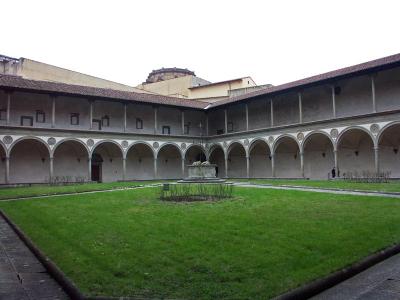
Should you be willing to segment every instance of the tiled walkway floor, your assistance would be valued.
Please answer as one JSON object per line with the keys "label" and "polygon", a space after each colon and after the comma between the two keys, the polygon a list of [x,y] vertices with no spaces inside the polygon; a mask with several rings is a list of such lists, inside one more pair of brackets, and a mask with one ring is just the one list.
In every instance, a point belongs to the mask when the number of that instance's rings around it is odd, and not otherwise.
{"label": "tiled walkway floor", "polygon": [[24,300],[41,299],[45,300],[56,299],[70,299],[53,278],[48,274],[43,266],[26,246],[1,216],[0,219],[0,300]]}

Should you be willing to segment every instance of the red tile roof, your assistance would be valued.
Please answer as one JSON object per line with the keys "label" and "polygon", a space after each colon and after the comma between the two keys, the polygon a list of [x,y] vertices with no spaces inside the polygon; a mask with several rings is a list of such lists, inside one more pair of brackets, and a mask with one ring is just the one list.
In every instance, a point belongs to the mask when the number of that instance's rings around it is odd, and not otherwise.
{"label": "red tile roof", "polygon": [[192,108],[199,109],[203,109],[209,104],[204,102],[179,98],[157,95],[132,92],[108,89],[84,86],[53,82],[25,79],[19,76],[4,75],[0,75],[0,87],[10,88],[14,90],[31,91],[42,92],[65,95],[77,96],[91,98],[121,100],[141,103],[145,103]]}

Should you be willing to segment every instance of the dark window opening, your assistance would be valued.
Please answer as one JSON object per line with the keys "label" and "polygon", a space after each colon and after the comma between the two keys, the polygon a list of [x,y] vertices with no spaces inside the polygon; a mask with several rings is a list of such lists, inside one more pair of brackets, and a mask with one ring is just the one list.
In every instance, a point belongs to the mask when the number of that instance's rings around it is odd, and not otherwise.
{"label": "dark window opening", "polygon": [[110,121],[110,119],[108,115],[106,115],[102,117],[101,121],[101,125],[104,127],[109,127]]}
{"label": "dark window opening", "polygon": [[224,133],[223,129],[219,129],[216,131],[217,135],[222,135]]}
{"label": "dark window opening", "polygon": [[5,109],[0,109],[0,120],[6,120],[7,118],[7,110]]}
{"label": "dark window opening", "polygon": [[21,116],[20,123],[21,126],[33,126],[33,117],[29,116]]}
{"label": "dark window opening", "polygon": [[170,135],[170,126],[163,126],[162,129],[162,134],[165,134]]}
{"label": "dark window opening", "polygon": [[184,125],[184,134],[188,135],[190,131],[190,127],[191,123],[190,122]]}
{"label": "dark window opening", "polygon": [[41,110],[36,110],[36,122],[39,123],[45,123],[45,113]]}
{"label": "dark window opening", "polygon": [[139,118],[136,118],[136,129],[143,129],[143,120]]}
{"label": "dark window opening", "polygon": [[79,113],[71,113],[70,118],[70,124],[73,125],[79,125]]}
{"label": "dark window opening", "polygon": [[93,129],[96,129],[101,130],[102,128],[102,120],[98,119],[93,119],[92,121],[92,125]]}
{"label": "dark window opening", "polygon": [[233,122],[228,122],[227,125],[228,128],[227,129],[228,132],[233,132]]}

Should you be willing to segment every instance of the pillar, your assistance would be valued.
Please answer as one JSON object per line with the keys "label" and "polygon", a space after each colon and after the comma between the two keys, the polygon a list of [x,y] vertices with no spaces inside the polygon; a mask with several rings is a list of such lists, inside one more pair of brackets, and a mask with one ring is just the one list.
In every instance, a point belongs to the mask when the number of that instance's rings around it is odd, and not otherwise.
{"label": "pillar", "polygon": [[376,113],[377,111],[376,106],[375,83],[375,74],[374,74],[372,75],[371,76],[371,89],[372,105],[372,109],[373,113]]}
{"label": "pillar", "polygon": [[51,96],[52,104],[52,120],[51,127],[54,128],[55,128],[55,122],[56,106],[56,96]]}
{"label": "pillar", "polygon": [[248,109],[248,105],[246,102],[245,106],[245,110],[246,124],[246,131],[250,130],[249,129],[249,114]]}
{"label": "pillar", "polygon": [[126,178],[126,157],[123,157],[122,164],[123,162],[123,171],[122,178],[125,182]]}
{"label": "pillar", "polygon": [[50,157],[49,164],[49,182],[51,183],[53,182],[54,172],[54,159],[51,155]]}
{"label": "pillar", "polygon": [[379,147],[374,147],[374,153],[375,167],[376,177],[379,173]]}
{"label": "pillar", "polygon": [[228,178],[228,159],[226,156],[225,161],[225,178]]}
{"label": "pillar", "polygon": [[206,115],[206,136],[209,136],[209,117],[207,112]]}
{"label": "pillar", "polygon": [[10,158],[7,154],[5,160],[6,164],[5,173],[5,182],[6,184],[10,184]]}
{"label": "pillar", "polygon": [[[93,101],[91,100],[89,100],[89,119],[90,129],[93,129]],[[91,176],[90,179],[91,181]]]}
{"label": "pillar", "polygon": [[127,103],[122,104],[124,105],[124,132],[128,131],[127,130]]}
{"label": "pillar", "polygon": [[302,123],[303,122],[302,109],[302,95],[300,91],[298,94],[299,113],[299,123]]}
{"label": "pillar", "polygon": [[271,127],[275,126],[274,125],[274,112],[273,105],[273,101],[271,98],[270,103],[270,111],[271,115],[270,117]]}
{"label": "pillar", "polygon": [[331,86],[332,100],[332,104],[333,118],[336,118],[336,106],[335,91],[335,86],[333,85]]}
{"label": "pillar", "polygon": [[186,177],[185,176],[185,160],[183,157],[181,160],[181,166],[182,178]]}
{"label": "pillar", "polygon": [[6,124],[9,125],[10,123],[10,115],[11,97],[11,93],[9,90],[7,93],[7,103],[6,120]]}
{"label": "pillar", "polygon": [[272,152],[271,155],[271,169],[272,177],[276,178],[275,177],[275,156]]}
{"label": "pillar", "polygon": [[181,134],[184,135],[185,133],[185,117],[183,109],[181,112]]}
{"label": "pillar", "polygon": [[228,133],[228,126],[227,113],[227,109],[224,109],[224,118],[225,130],[225,134]]}
{"label": "pillar", "polygon": [[339,177],[338,162],[338,153],[337,149],[335,149],[333,150],[334,158],[334,167],[336,172],[336,176]]}
{"label": "pillar", "polygon": [[246,155],[246,177],[249,178],[250,178],[250,156],[248,155]]}
{"label": "pillar", "polygon": [[302,152],[300,152],[300,163],[301,177],[304,178],[304,153]]}
{"label": "pillar", "polygon": [[158,174],[157,169],[157,158],[154,158],[154,167],[153,165],[154,169],[154,179],[157,179],[158,175],[157,172]]}
{"label": "pillar", "polygon": [[89,182],[92,181],[92,176],[91,161],[91,156],[89,156],[88,159],[88,180]]}
{"label": "pillar", "polygon": [[158,115],[157,117],[158,113],[158,108],[156,107],[154,107],[154,134],[157,134],[158,121],[157,119]]}

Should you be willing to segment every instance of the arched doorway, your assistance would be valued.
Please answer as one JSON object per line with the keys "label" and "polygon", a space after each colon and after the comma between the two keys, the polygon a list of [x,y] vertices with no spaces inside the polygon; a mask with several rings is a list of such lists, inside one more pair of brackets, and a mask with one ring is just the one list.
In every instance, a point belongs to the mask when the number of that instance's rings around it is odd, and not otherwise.
{"label": "arched doorway", "polygon": [[185,154],[185,177],[189,176],[188,175],[188,172],[187,165],[191,165],[194,162],[199,161],[203,162],[206,160],[206,156],[201,146],[197,145],[193,145],[188,148]]}
{"label": "arched doorway", "polygon": [[53,153],[54,165],[54,175],[53,182],[80,182],[89,180],[88,175],[88,151],[86,147],[81,142],[74,140],[67,140],[62,142],[56,146]]}
{"label": "arched doorway", "polygon": [[154,179],[154,154],[152,148],[148,145],[144,143],[139,143],[132,145],[128,150],[126,158],[126,180],[147,180]]}
{"label": "arched doorway", "polygon": [[235,142],[230,145],[230,146],[228,150],[228,176],[231,178],[243,178],[247,177],[247,171],[246,152],[244,148],[240,143],[236,142]]}
{"label": "arched doorway", "polygon": [[16,143],[12,148],[10,154],[10,183],[45,183],[50,181],[50,155],[47,146],[41,141],[34,139],[24,139],[16,142]]}
{"label": "arched doorway", "polygon": [[216,176],[219,178],[224,178],[226,177],[225,170],[225,157],[224,152],[221,146],[219,145],[214,145],[210,148],[210,152],[209,159],[210,163],[216,165]]}
{"label": "arched doorway", "polygon": [[157,160],[158,178],[165,179],[175,179],[182,178],[182,158],[181,153],[179,149],[176,145],[170,144],[166,144],[160,149],[157,155]]}
{"label": "arched doorway", "polygon": [[379,138],[379,143],[378,141],[379,149],[379,166],[380,172],[387,172],[391,175],[389,177],[400,178],[400,155],[399,151],[400,147],[400,124],[396,123],[384,129]]}
{"label": "arched doorway", "polygon": [[304,157],[304,175],[306,178],[317,179],[327,179],[331,177],[331,172],[335,165],[334,158],[333,145],[331,140],[325,134],[321,133],[313,133],[308,136],[304,142],[304,151],[303,149]]}
{"label": "arched doorway", "polygon": [[116,144],[112,142],[102,142],[95,147],[92,153],[91,166],[91,180],[101,182],[111,182],[115,181],[122,180],[123,176],[123,164],[122,149]]}
{"label": "arched doorway", "polygon": [[265,141],[261,140],[257,140],[251,144],[249,149],[250,163],[250,178],[265,178],[272,177],[271,155],[269,146]]}
{"label": "arched doorway", "polygon": [[338,162],[339,176],[345,176],[351,174],[354,176],[362,176],[362,172],[373,172],[375,171],[373,143],[371,136],[362,129],[355,128],[346,131],[339,137],[337,149],[338,149]]}
{"label": "arched doorway", "polygon": [[275,149],[275,176],[279,178],[298,178],[302,177],[301,170],[301,161],[299,147],[296,141],[292,137],[284,136],[276,140]]}

